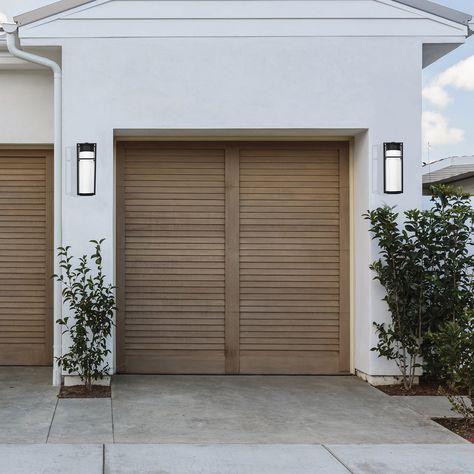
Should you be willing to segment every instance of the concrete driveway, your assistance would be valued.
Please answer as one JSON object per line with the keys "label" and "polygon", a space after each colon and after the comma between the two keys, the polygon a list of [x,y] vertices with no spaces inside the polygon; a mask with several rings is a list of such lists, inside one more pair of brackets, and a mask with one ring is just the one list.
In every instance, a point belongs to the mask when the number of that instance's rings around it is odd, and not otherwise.
{"label": "concrete driveway", "polygon": [[184,443],[213,444],[217,443],[276,444],[410,444],[458,444],[464,441],[419,412],[400,397],[389,397],[355,377],[209,376],[114,376],[112,399],[78,400],[56,400],[57,389],[50,386],[51,374],[49,368],[0,368],[0,443]]}
{"label": "concrete driveway", "polygon": [[402,401],[394,400],[355,377],[247,376],[232,377],[218,376],[119,376],[114,378],[113,399],[114,439],[118,443],[285,443],[297,444],[316,443],[460,443],[460,439],[432,421],[409,408]]}
{"label": "concrete driveway", "polygon": [[108,473],[217,474],[335,474],[342,473],[383,474],[474,474],[474,447],[430,420],[431,414],[447,409],[442,398],[414,404],[404,397],[390,397],[354,377],[269,377],[119,376],[114,378],[112,400],[57,400],[57,388],[50,387],[51,375],[50,369],[0,368],[0,474]]}

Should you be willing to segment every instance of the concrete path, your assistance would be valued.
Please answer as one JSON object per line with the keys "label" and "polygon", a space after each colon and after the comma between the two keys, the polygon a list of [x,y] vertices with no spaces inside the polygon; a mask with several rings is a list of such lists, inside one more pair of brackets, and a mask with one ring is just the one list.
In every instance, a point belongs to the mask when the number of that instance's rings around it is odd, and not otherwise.
{"label": "concrete path", "polygon": [[409,407],[418,413],[428,418],[445,417],[449,417],[453,418],[460,416],[451,410],[451,404],[447,398],[443,396],[392,396],[393,401]]}
{"label": "concrete path", "polygon": [[429,419],[446,406],[438,403],[444,399],[416,401],[421,406],[414,406],[415,398],[390,397],[354,377],[303,377],[245,376],[239,377],[177,376],[118,376],[113,379],[113,399],[61,400],[56,399],[57,389],[50,386],[51,376],[50,370],[41,368],[31,369],[0,369],[0,443],[112,444],[110,443],[260,444],[465,444],[464,440]]}
{"label": "concrete path", "polygon": [[0,445],[0,474],[97,474],[101,473],[116,474],[325,474],[472,474],[474,470],[474,446],[466,445],[286,445],[198,445],[170,444],[154,445],[150,444],[76,445],[43,444],[37,445]]}
{"label": "concrete path", "polygon": [[103,455],[104,449],[102,445],[60,445],[32,444],[28,445],[14,444],[9,444],[5,445],[0,445],[0,474],[101,474],[103,471]]}
{"label": "concrete path", "polygon": [[0,443],[41,443],[46,442],[57,401],[58,388],[51,386],[51,370],[47,368],[0,368]]}

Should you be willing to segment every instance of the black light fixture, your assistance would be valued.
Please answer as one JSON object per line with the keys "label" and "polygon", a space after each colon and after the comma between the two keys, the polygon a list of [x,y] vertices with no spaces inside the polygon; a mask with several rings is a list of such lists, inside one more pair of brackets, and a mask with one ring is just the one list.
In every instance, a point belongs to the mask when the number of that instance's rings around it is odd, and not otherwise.
{"label": "black light fixture", "polygon": [[96,144],[88,143],[77,144],[77,194],[80,196],[92,196],[96,194]]}
{"label": "black light fixture", "polygon": [[392,143],[384,143],[384,194],[403,194],[403,143],[390,142]]}

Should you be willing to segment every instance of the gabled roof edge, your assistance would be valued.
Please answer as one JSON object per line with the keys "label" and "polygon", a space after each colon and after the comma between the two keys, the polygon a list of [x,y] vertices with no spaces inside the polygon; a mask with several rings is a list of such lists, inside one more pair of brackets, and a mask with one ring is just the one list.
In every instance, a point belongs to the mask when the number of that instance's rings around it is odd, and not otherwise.
{"label": "gabled roof edge", "polygon": [[420,10],[448,20],[468,26],[473,17],[469,14],[438,4],[428,0],[393,0],[400,3],[410,7],[415,8]]}
{"label": "gabled roof edge", "polygon": [[[60,0],[51,4],[14,17],[14,21],[20,26],[24,26],[29,24],[69,10],[96,1],[94,0]],[[458,23],[468,26],[473,17],[466,13],[440,5],[428,0],[393,0],[396,2],[425,12]]]}
{"label": "gabled roof edge", "polygon": [[24,26],[49,17],[58,14],[65,12],[71,9],[91,3],[96,0],[60,0],[53,3],[14,17],[14,21],[20,26]]}

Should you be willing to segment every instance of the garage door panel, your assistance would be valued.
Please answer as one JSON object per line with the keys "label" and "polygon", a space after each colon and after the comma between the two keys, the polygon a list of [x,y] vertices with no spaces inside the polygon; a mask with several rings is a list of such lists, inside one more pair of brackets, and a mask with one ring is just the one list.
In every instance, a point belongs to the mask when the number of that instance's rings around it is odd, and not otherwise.
{"label": "garage door panel", "polygon": [[[340,302],[340,154],[338,149],[323,151],[319,149],[288,149],[289,145],[254,149],[246,148],[241,151],[241,208],[240,223],[241,245],[240,253],[241,307],[240,330],[241,360],[241,373],[324,373],[339,372],[340,328],[339,324]],[[278,332],[261,331],[262,322],[277,322],[281,325]],[[333,292],[319,291],[318,281],[325,285],[332,282]],[[318,325],[321,321],[328,324],[329,331],[321,331]],[[305,243],[318,251],[317,256],[304,248]],[[264,281],[267,287],[261,288],[253,286]],[[311,363],[301,361],[304,353]],[[251,255],[247,254],[250,245],[254,250]],[[292,330],[296,320],[299,331]],[[272,281],[278,282],[278,286],[272,287]],[[265,249],[272,244],[271,251]]]}
{"label": "garage door panel", "polygon": [[[148,150],[139,147],[124,151],[118,179],[121,185],[123,240],[121,244],[124,270],[123,285],[125,290],[122,294],[125,318],[119,327],[123,333],[119,361],[119,370],[146,373],[222,373],[224,369],[224,257],[224,202],[224,156],[221,150],[208,150],[196,151],[170,149]],[[212,288],[211,292],[201,292],[201,287]]]}
{"label": "garage door panel", "polygon": [[50,277],[52,273],[52,183],[52,153],[45,151],[16,151],[0,151],[0,357],[0,365],[50,365],[52,361],[52,286]]}

